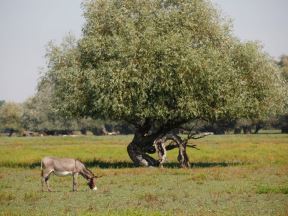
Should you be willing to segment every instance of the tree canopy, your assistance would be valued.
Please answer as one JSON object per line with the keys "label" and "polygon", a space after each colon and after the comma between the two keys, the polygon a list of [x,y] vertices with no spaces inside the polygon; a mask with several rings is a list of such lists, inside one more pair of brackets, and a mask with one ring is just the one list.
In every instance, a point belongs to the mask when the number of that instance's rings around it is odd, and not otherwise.
{"label": "tree canopy", "polygon": [[[200,119],[211,121],[222,119],[256,118],[281,111],[284,105],[284,85],[277,67],[269,56],[262,51],[258,43],[250,42],[241,42],[233,36],[230,22],[222,18],[219,12],[210,1],[202,0],[149,0],[145,1],[135,0],[92,0],[84,2],[83,6],[86,22],[83,28],[83,36],[77,40],[70,35],[66,37],[60,45],[50,43],[47,50],[48,67],[43,79],[50,83],[53,89],[54,103],[59,111],[65,114],[116,120],[124,120],[136,126],[135,138],[130,145],[137,146],[137,151],[143,158],[157,137],[166,135],[170,131],[191,120]],[[135,162],[130,153],[127,149],[131,159]]]}

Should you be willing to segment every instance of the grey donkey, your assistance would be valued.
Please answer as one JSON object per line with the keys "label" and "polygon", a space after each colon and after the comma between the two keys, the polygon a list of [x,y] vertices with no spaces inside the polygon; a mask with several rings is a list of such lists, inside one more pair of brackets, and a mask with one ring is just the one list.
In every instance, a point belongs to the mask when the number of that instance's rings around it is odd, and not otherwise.
{"label": "grey donkey", "polygon": [[42,191],[44,191],[44,181],[46,185],[49,192],[51,191],[51,189],[48,181],[51,174],[52,173],[53,173],[57,176],[63,176],[72,175],[73,179],[73,191],[77,191],[77,178],[79,174],[85,178],[88,182],[89,183],[87,183],[90,189],[96,191],[97,189],[95,182],[96,184],[96,178],[100,178],[96,176],[88,169],[87,169],[83,163],[76,159],[68,158],[45,157],[41,160],[41,175]]}

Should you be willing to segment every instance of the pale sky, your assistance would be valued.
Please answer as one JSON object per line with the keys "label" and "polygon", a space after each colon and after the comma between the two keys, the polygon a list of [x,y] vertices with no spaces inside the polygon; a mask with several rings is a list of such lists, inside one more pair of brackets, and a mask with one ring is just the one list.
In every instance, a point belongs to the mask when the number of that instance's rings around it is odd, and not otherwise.
{"label": "pale sky", "polygon": [[[48,42],[52,40],[59,43],[66,34],[70,32],[79,37],[84,21],[81,8],[81,0],[0,0],[0,100],[23,102],[29,97],[34,95],[39,77],[39,68],[45,67],[45,48]],[[288,54],[288,0],[212,0],[222,10],[222,14],[229,17],[233,20],[234,28],[234,34],[243,41],[248,40],[256,40],[262,43],[266,52],[276,59],[283,54]]]}

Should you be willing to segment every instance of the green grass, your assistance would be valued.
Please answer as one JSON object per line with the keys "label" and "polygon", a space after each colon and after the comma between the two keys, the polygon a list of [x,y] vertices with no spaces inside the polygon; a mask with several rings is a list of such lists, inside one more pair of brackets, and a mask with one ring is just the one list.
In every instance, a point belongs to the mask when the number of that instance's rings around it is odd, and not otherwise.
{"label": "green grass", "polygon": [[[263,134],[259,135],[239,135],[213,136],[193,141],[201,150],[188,149],[188,154],[193,165],[192,169],[178,169],[176,161],[177,155],[177,150],[168,153],[169,162],[164,169],[156,168],[135,168],[130,161],[126,151],[126,146],[131,140],[133,136],[93,137],[64,137],[0,138],[0,215],[246,215],[288,215],[288,135],[274,134]],[[51,155],[78,158],[85,162],[96,175],[104,175],[97,181],[98,191],[94,192],[89,190],[84,179],[79,176],[79,192],[72,192],[72,177],[61,178],[52,176],[50,182],[54,193],[41,192],[39,161],[44,155]]]}
{"label": "green grass", "polygon": [[279,193],[288,194],[288,184],[284,186],[274,186],[266,185],[262,185],[258,187],[257,193],[261,194],[274,193]]}

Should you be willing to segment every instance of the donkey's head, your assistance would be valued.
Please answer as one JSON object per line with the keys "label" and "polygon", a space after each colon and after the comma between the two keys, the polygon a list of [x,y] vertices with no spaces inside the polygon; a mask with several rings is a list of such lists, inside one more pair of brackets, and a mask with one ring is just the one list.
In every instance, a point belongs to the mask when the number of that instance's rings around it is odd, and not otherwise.
{"label": "donkey's head", "polygon": [[102,174],[101,176],[97,176],[93,175],[94,176],[90,178],[87,184],[88,184],[88,185],[90,189],[96,191],[97,189],[96,183],[96,179],[102,177]]}
{"label": "donkey's head", "polygon": [[97,189],[96,182],[96,178],[98,177],[94,176],[93,177],[89,179],[88,183],[87,183],[90,189],[96,191]]}

